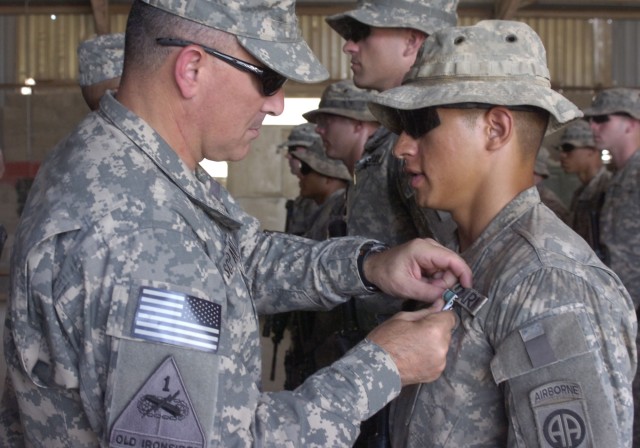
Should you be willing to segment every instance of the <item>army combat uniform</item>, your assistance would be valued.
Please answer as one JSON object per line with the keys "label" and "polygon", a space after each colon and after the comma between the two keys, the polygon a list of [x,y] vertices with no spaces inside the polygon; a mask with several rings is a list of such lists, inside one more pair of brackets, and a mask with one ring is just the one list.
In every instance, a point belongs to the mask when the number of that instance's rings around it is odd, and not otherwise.
{"label": "army combat uniform", "polygon": [[188,446],[193,447],[272,446],[348,446],[355,438],[360,423],[400,392],[400,379],[393,360],[378,346],[364,340],[343,359],[311,378],[295,392],[261,393],[259,384],[261,375],[258,312],[280,312],[303,306],[321,309],[367,291],[359,277],[355,257],[365,240],[356,238],[316,243],[290,235],[262,233],[256,220],[243,212],[224,189],[199,168],[194,175],[153,129],[107,94],[102,100],[100,112],[90,114],[49,156],[38,175],[20,227],[12,265],[12,290],[5,339],[9,384],[2,399],[0,446],[58,447]]}
{"label": "army combat uniform", "polygon": [[631,383],[636,367],[635,337],[637,324],[630,297],[616,276],[598,260],[585,242],[560,221],[540,200],[535,188],[530,188],[509,203],[462,256],[472,268],[475,290],[489,299],[453,305],[462,321],[453,334],[445,372],[433,383],[407,387],[391,407],[395,412],[392,428],[393,446],[426,447],[526,447],[587,447],[631,447],[632,406]]}
{"label": "army combat uniform", "polygon": [[600,219],[600,212],[603,204],[604,198],[612,173],[602,166],[595,176],[585,185],[580,185],[573,194],[570,206],[570,225],[577,233],[585,239],[594,250],[598,250],[599,234],[599,228],[594,229],[594,225],[599,227]]}
{"label": "army combat uniform", "polygon": [[640,151],[636,151],[623,168],[618,171],[612,176],[607,191],[601,214],[601,241],[606,246],[610,259],[610,266],[619,276],[631,295],[637,310],[640,305],[640,205]]}

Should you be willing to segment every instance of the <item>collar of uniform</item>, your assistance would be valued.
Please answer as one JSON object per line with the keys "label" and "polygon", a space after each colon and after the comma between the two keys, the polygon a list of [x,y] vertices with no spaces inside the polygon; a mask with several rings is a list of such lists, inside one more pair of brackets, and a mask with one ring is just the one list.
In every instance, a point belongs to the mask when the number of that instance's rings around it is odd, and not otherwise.
{"label": "collar of uniform", "polygon": [[214,220],[231,229],[238,229],[242,224],[230,217],[222,202],[209,191],[209,184],[200,182],[196,176],[182,161],[177,154],[160,135],[143,120],[121,104],[108,92],[100,101],[100,113],[116,127],[122,131],[167,177],[194,202],[203,208]]}
{"label": "collar of uniform", "polygon": [[363,154],[375,152],[379,148],[383,146],[390,141],[391,148],[395,142],[397,135],[393,133],[389,130],[383,126],[380,126],[368,139],[365,144],[364,150]]}
{"label": "collar of uniform", "polygon": [[510,201],[493,219],[487,227],[470,247],[465,250],[461,255],[468,264],[473,268],[482,258],[487,247],[492,246],[494,241],[499,238],[504,231],[509,229],[514,222],[540,202],[540,197],[535,185],[522,192]]}

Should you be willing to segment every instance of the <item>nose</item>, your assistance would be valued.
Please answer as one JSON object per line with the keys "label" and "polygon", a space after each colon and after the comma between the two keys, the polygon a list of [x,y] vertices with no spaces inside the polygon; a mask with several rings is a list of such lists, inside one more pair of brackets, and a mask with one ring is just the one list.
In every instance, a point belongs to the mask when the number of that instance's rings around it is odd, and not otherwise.
{"label": "nose", "polygon": [[351,54],[356,53],[358,48],[357,44],[354,41],[350,40],[346,40],[342,48],[342,51],[346,54]]}
{"label": "nose", "polygon": [[284,100],[285,96],[284,89],[280,88],[274,95],[265,97],[262,111],[266,114],[276,116],[282,114],[284,107]]}
{"label": "nose", "polygon": [[394,156],[400,159],[407,159],[413,157],[417,154],[417,141],[404,132],[402,132],[395,145],[393,151]]}

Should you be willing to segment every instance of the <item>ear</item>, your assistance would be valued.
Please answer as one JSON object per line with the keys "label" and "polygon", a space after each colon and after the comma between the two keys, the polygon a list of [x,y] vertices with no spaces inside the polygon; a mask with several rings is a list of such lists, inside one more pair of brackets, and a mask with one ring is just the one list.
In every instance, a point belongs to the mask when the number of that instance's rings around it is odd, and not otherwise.
{"label": "ear", "polygon": [[506,107],[496,106],[487,111],[484,116],[485,124],[485,131],[488,150],[493,151],[500,149],[509,143],[515,136],[514,118],[512,112],[508,109]]}
{"label": "ear", "polygon": [[189,46],[182,49],[175,60],[174,71],[174,75],[176,83],[183,97],[187,99],[194,97],[197,91],[203,75],[202,70],[206,56],[198,46]]}
{"label": "ear", "polygon": [[406,29],[407,33],[405,53],[404,56],[415,56],[426,39],[428,35],[418,30],[410,29]]}

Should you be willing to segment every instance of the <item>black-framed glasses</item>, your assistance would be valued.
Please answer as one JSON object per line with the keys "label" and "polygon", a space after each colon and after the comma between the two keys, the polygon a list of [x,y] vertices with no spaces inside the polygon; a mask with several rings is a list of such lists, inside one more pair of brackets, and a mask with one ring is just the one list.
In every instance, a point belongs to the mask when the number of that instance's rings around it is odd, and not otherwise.
{"label": "black-framed glasses", "polygon": [[347,30],[344,34],[344,39],[348,41],[356,42],[356,43],[367,38],[371,32],[371,27],[365,24],[354,19],[350,19],[347,23]]}
{"label": "black-framed glasses", "polygon": [[440,125],[440,120],[437,111],[434,107],[429,107],[413,110],[397,110],[397,112],[401,127],[404,132],[414,139],[419,139],[435,128]]}
{"label": "black-framed glasses", "polygon": [[565,143],[560,145],[560,148],[563,153],[568,153],[576,149],[575,145],[569,143]]}
{"label": "black-framed glasses", "polygon": [[589,122],[592,122],[598,124],[602,124],[607,122],[610,120],[610,116],[612,115],[630,118],[631,116],[630,114],[623,112],[617,112],[617,113],[598,115],[593,116],[589,117]]}
{"label": "black-framed glasses", "polygon": [[301,161],[300,169],[299,171],[301,175],[305,176],[309,174],[314,171],[307,163]]}
{"label": "black-framed glasses", "polygon": [[280,90],[287,80],[286,77],[267,67],[260,67],[218,51],[204,45],[187,40],[172,38],[157,38],[156,43],[162,46],[170,46],[185,47],[191,45],[195,45],[200,47],[207,53],[227,63],[237,69],[254,75],[260,81],[262,89],[263,96],[272,96]]}

